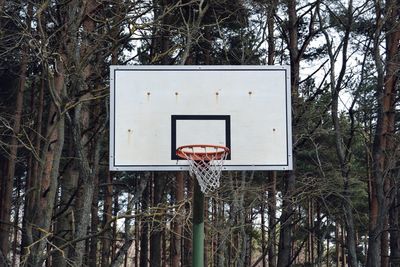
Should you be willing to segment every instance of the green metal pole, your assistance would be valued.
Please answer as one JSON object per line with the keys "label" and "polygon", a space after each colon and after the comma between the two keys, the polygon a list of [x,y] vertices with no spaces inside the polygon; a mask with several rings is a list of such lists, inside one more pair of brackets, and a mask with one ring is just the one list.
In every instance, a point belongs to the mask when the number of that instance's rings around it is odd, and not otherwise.
{"label": "green metal pole", "polygon": [[192,267],[204,267],[204,237],[205,239],[204,232],[204,194],[201,190],[200,186],[198,183],[197,179],[194,179],[193,202],[193,248]]}

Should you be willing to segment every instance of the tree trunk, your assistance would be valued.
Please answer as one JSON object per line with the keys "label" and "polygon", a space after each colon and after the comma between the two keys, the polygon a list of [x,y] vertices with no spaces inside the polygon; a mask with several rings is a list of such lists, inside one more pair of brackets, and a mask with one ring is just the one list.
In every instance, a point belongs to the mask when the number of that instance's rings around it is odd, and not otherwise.
{"label": "tree trunk", "polygon": [[261,225],[261,253],[262,257],[261,261],[262,267],[266,267],[266,257],[267,253],[266,242],[267,244],[265,237],[266,237],[266,233],[265,228],[266,227],[265,222],[265,201],[266,203],[265,196],[266,192],[262,192],[260,209]]}
{"label": "tree trunk", "polygon": [[[373,175],[371,185],[371,201],[369,221],[369,236],[367,262],[367,267],[380,266],[382,254],[380,256],[381,244],[381,240],[380,236],[384,228],[384,221],[389,205],[385,190],[385,180],[389,178],[384,175],[390,167],[390,156],[391,136],[394,130],[394,120],[393,118],[396,98],[397,82],[397,67],[398,58],[397,54],[399,50],[398,45],[400,37],[397,12],[399,7],[395,0],[386,1],[387,18],[382,18],[382,8],[380,1],[375,2],[376,22],[376,29],[374,35],[374,59],[377,71],[377,103],[378,103],[376,128],[374,137],[372,155],[373,163],[372,161]],[[386,19],[386,28],[391,30],[386,35],[386,70],[382,64],[380,53],[380,42],[381,30]]]}
{"label": "tree trunk", "polygon": [[[191,230],[187,228],[189,227],[184,227],[183,232],[184,230],[183,251],[183,266],[191,266],[192,259],[192,255],[191,234]],[[190,179],[187,179],[187,187],[186,187],[188,191],[187,195],[187,199],[192,199],[193,197],[193,182],[194,182],[192,178],[188,178]],[[186,212],[185,213],[187,214],[191,214],[190,205],[186,205],[185,208]],[[184,225],[187,226],[187,224]]]}
{"label": "tree trunk", "polygon": [[[94,188],[92,205],[91,210],[91,225],[90,227],[92,234],[97,232],[98,231],[99,219],[98,213],[99,213],[99,179],[99,168],[95,171],[94,182]],[[97,252],[98,240],[97,236],[95,236],[90,239],[90,250],[88,259],[89,261],[88,263],[89,267],[94,267],[98,266],[98,259]],[[95,162],[99,162],[99,160],[95,160]]]}
{"label": "tree trunk", "polygon": [[[36,155],[31,155],[32,161],[32,168],[27,177],[25,184],[25,193],[24,210],[22,222],[21,245],[21,256],[24,251],[24,247],[28,246],[32,241],[32,237],[30,229],[31,229],[31,225],[26,222],[32,222],[33,218],[35,199],[35,194],[33,193],[36,185],[39,183],[38,178],[40,175],[39,160],[34,156]],[[45,78],[46,80],[46,71],[43,66],[41,76],[40,89],[37,106],[37,111],[36,118],[37,122],[35,126],[36,129],[34,139],[35,144],[34,145],[35,151],[40,151],[42,143],[42,128],[44,104],[44,92],[46,85]]]}
{"label": "tree trunk", "polygon": [[161,267],[161,253],[162,249],[161,245],[163,240],[161,239],[162,235],[161,215],[162,211],[156,209],[163,199],[164,192],[166,179],[164,176],[155,173],[154,177],[153,200],[153,208],[156,208],[155,211],[158,215],[153,216],[154,220],[152,224],[152,228],[150,236],[150,267]]}
{"label": "tree trunk", "polygon": [[[111,259],[115,259],[116,255],[117,246],[118,246],[116,241],[118,237],[117,236],[117,222],[115,221],[112,226],[112,239],[110,240],[114,241],[111,243]],[[117,217],[120,210],[120,206],[119,199],[120,192],[119,190],[115,190],[114,192],[113,203],[113,217]]]}
{"label": "tree trunk", "polygon": [[[93,154],[93,185],[94,189],[93,194],[93,198],[91,206],[91,227],[90,227],[92,234],[96,233],[98,229],[99,219],[98,215],[99,185],[100,163],[101,151],[103,138],[102,137],[103,133],[99,133],[101,136],[96,139],[95,146],[95,150]],[[89,264],[89,266],[93,266],[93,267],[97,266],[97,242],[98,244],[97,236],[94,236],[90,241]]]}
{"label": "tree trunk", "polygon": [[[14,180],[18,147],[18,138],[21,128],[21,120],[23,109],[23,104],[26,81],[26,76],[28,60],[28,49],[25,44],[21,53],[21,57],[19,75],[19,79],[15,106],[15,110],[13,118],[12,127],[13,131],[10,142],[9,157],[7,167],[6,177],[1,180],[0,187],[0,251],[6,259],[10,248],[9,238],[14,230],[10,228],[11,222],[11,209],[12,195]],[[29,14],[27,19],[28,31],[30,28],[30,22],[32,14],[32,6],[30,3],[28,9]]]}
{"label": "tree trunk", "polygon": [[[58,238],[53,241],[57,247],[60,247],[74,238],[74,234],[73,232],[75,221],[75,216],[73,206],[73,202],[77,192],[76,192],[78,183],[79,173],[74,164],[67,169],[60,182],[61,194],[60,200],[58,206],[57,212],[55,216],[56,221],[55,228],[55,233]],[[68,266],[67,263],[70,253],[71,246],[66,246],[62,251],[56,251],[53,257],[53,265],[59,267],[63,267]]]}
{"label": "tree trunk", "polygon": [[[267,249],[268,253],[268,267],[276,267],[277,262],[276,258],[276,184],[277,172],[273,171],[269,173],[269,183],[267,191],[268,203],[268,224],[269,228],[268,237],[268,245]],[[275,28],[275,18],[277,5],[277,1],[275,0],[269,2],[267,5],[267,24],[268,34],[267,38],[268,50],[268,56],[267,65],[273,65],[275,61],[275,43],[274,34]],[[263,267],[265,266],[265,258],[263,258]]]}
{"label": "tree trunk", "polygon": [[[222,267],[226,266],[227,242],[227,237],[226,235],[227,231],[222,231],[222,233],[218,233],[217,236],[217,242],[216,246],[217,246],[216,250],[217,254],[216,259],[217,260],[216,267]],[[223,200],[219,198],[217,202],[216,200],[216,209],[217,225],[221,227],[223,225],[225,225],[225,204]],[[223,226],[222,229],[224,229]]]}
{"label": "tree trunk", "polygon": [[313,217],[312,204],[310,199],[307,199],[307,221],[308,235],[306,244],[307,244],[305,252],[305,263],[310,264],[312,264],[312,251],[313,249],[312,244],[312,240],[313,238],[311,228],[312,230],[313,224]]}
{"label": "tree trunk", "polygon": [[390,237],[390,262],[391,266],[395,267],[399,267],[400,265],[400,236],[398,232],[399,226],[400,228],[399,221],[399,215],[400,217],[399,211],[400,195],[398,188],[396,191],[396,197],[392,204],[392,205],[389,211]]}
{"label": "tree trunk", "polygon": [[[381,256],[381,267],[389,267],[389,224],[389,220],[388,215],[386,215],[384,221],[384,225],[383,227],[384,229],[381,235],[381,252],[380,250]],[[388,182],[388,179],[387,181],[384,182]],[[386,189],[385,192],[387,192]],[[390,215],[390,210],[389,213]]]}
{"label": "tree trunk", "polygon": [[[135,243],[134,247],[135,251],[134,262],[134,266],[139,266],[139,257],[140,253],[141,253],[139,248],[140,246],[140,239],[139,241],[140,235],[140,222],[137,218],[135,221]],[[135,207],[135,214],[140,214],[140,208],[138,204],[136,204]]]}
{"label": "tree trunk", "polygon": [[384,70],[381,61],[379,43],[382,27],[382,22],[380,1],[375,2],[376,22],[376,27],[374,35],[374,44],[373,53],[377,71],[377,93],[378,111],[377,124],[374,137],[372,156],[372,172],[369,220],[369,236],[367,260],[367,267],[380,267],[380,250],[381,246],[380,239],[380,234],[383,228],[383,223],[385,199],[383,186],[384,182],[383,172],[384,164],[384,143],[385,139],[383,135],[385,129],[383,123],[384,118],[383,105],[382,101],[384,96],[383,92],[384,86]]}
{"label": "tree trunk", "polygon": [[[176,214],[175,219],[174,225],[173,242],[172,247],[173,245],[172,254],[172,265],[177,267],[181,266],[181,256],[182,250],[181,252],[182,241],[183,227],[182,227],[184,215],[180,213],[184,212],[184,208],[178,209],[178,214]],[[175,194],[176,196],[175,201],[177,205],[183,204],[184,198],[184,172],[176,172],[176,187]]]}
{"label": "tree trunk", "polygon": [[268,224],[269,228],[268,243],[268,259],[269,267],[276,267],[276,211],[276,193],[277,171],[272,171],[269,178],[270,183],[268,187]]}
{"label": "tree trunk", "polygon": [[[91,205],[93,200],[94,184],[94,173],[89,164],[88,152],[86,147],[88,138],[82,134],[84,129],[85,131],[88,126],[88,110],[81,111],[81,104],[79,104],[75,107],[73,127],[73,138],[76,151],[76,155],[78,159],[79,175],[82,182],[81,186],[78,190],[79,193],[76,202],[76,223],[74,237],[80,239],[87,235],[87,230],[90,223]],[[74,261],[79,267],[82,263],[83,257],[85,253],[85,240],[78,242],[77,241],[74,252]],[[101,136],[99,136],[97,140],[101,140]]]}
{"label": "tree trunk", "polygon": [[388,16],[387,25],[388,33],[386,36],[387,60],[386,68],[385,91],[390,94],[390,99],[387,100],[385,111],[388,118],[387,134],[388,142],[388,151],[385,153],[388,158],[386,162],[386,166],[389,175],[390,181],[386,181],[387,188],[385,188],[385,192],[390,195],[391,202],[387,205],[392,207],[389,210],[390,257],[389,259],[385,254],[386,265],[388,266],[389,264],[388,260],[390,260],[390,265],[394,267],[400,266],[400,236],[398,232],[399,228],[399,209],[398,205],[399,201],[398,176],[396,164],[398,164],[398,154],[396,154],[396,149],[398,149],[398,139],[396,136],[396,120],[396,105],[398,105],[398,97],[399,93],[398,80],[398,75],[400,59],[399,55],[400,49],[399,45],[400,41],[400,16],[398,12],[400,5],[399,1],[390,0],[386,2]]}
{"label": "tree trunk", "polygon": [[[71,120],[74,145],[76,149],[76,156],[78,160],[79,172],[81,183],[81,192],[77,201],[75,237],[79,239],[84,238],[87,234],[90,223],[91,208],[93,199],[94,187],[94,177],[97,176],[96,169],[98,169],[99,154],[101,148],[102,132],[95,133],[97,136],[95,144],[93,145],[94,155],[91,159],[89,155],[89,130],[90,115],[89,106],[85,100],[90,99],[91,93],[85,93],[74,108],[74,118]],[[76,86],[79,93],[86,92],[89,90],[89,79],[93,72],[93,67],[89,62],[92,52],[93,40],[93,36],[95,29],[95,21],[91,18],[97,6],[96,0],[90,0],[81,6],[80,14],[83,19],[83,29],[81,49],[73,62],[84,66],[82,73],[76,73],[76,80],[71,79],[71,83]],[[85,252],[85,241],[76,242],[74,257],[75,264],[81,266]],[[79,47],[78,39],[73,39],[72,48]],[[75,26],[70,27],[74,34],[78,33],[79,28]],[[74,24],[82,18],[73,14]],[[92,160],[93,164],[89,164],[90,160]],[[70,56],[77,55],[75,53]]]}
{"label": "tree trunk", "polygon": [[12,267],[16,266],[16,265],[18,254],[17,250],[19,241],[19,230],[17,226],[19,225],[20,212],[21,188],[22,178],[18,177],[16,180],[16,198],[14,212],[14,219],[13,223],[15,226],[13,230],[12,249],[12,260],[11,265]]}
{"label": "tree trunk", "polygon": [[[293,201],[292,197],[295,188],[296,176],[295,169],[296,165],[295,155],[293,155],[293,171],[289,172],[286,179],[284,180],[285,186],[282,205],[282,212],[280,220],[282,224],[281,226],[280,233],[278,259],[277,267],[287,267],[291,265],[291,255],[292,233],[292,216],[294,212]],[[296,108],[298,104],[298,96],[299,68],[299,63],[298,32],[297,26],[298,20],[296,10],[296,0],[288,0],[287,6],[289,18],[288,24],[289,44],[289,49],[291,69],[291,84],[292,106],[293,114],[296,115]],[[293,142],[296,142],[296,138],[295,129],[293,129]]]}
{"label": "tree trunk", "polygon": [[[140,243],[140,267],[147,267],[148,265],[148,241],[149,223],[146,218],[142,222],[141,230]],[[150,195],[151,179],[149,179],[147,186],[144,192],[143,191],[142,202],[142,213],[144,213],[148,212],[149,201]]]}
{"label": "tree trunk", "polygon": [[274,27],[275,23],[274,21],[276,13],[276,10],[277,0],[273,0],[271,1],[267,1],[271,3],[268,3],[266,9],[267,7],[267,21],[268,35],[267,39],[268,49],[268,57],[267,64],[269,65],[273,65],[275,61],[275,48],[274,31],[275,31]]}
{"label": "tree trunk", "polygon": [[58,179],[61,155],[64,143],[64,117],[59,112],[60,100],[65,84],[65,74],[64,63],[67,61],[65,55],[61,54],[59,58],[56,62],[59,71],[54,74],[54,84],[50,73],[48,77],[50,80],[49,85],[49,89],[54,97],[49,109],[49,115],[46,127],[46,143],[43,149],[43,164],[41,167],[39,177],[35,186],[33,206],[32,212],[34,212],[33,217],[27,216],[32,221],[26,221],[26,227],[25,232],[27,239],[25,250],[25,255],[28,256],[27,264],[31,266],[41,266],[45,259],[46,245],[46,241],[50,232],[51,222],[56,193],[58,186]]}
{"label": "tree trunk", "polygon": [[110,173],[111,172],[107,172],[106,181],[106,186],[104,203],[103,220],[103,228],[107,226],[107,224],[109,228],[106,231],[102,240],[101,245],[101,267],[105,267],[109,266],[110,259],[111,243],[111,236],[112,238],[111,228],[109,224],[107,223],[111,220],[112,214],[112,206],[113,186],[112,184],[113,180]]}
{"label": "tree trunk", "polygon": [[341,259],[341,246],[340,239],[341,241],[340,234],[340,225],[336,220],[335,225],[335,252],[336,266],[338,267],[342,265],[340,265]]}
{"label": "tree trunk", "polygon": [[285,198],[283,199],[282,208],[283,206],[282,214],[280,217],[281,224],[279,245],[278,254],[278,260],[277,267],[289,267],[291,264],[292,226],[293,227],[291,223],[292,219],[291,218],[294,211],[292,205],[293,205],[291,197],[294,187],[295,179],[294,174],[292,171],[287,178],[285,184]]}

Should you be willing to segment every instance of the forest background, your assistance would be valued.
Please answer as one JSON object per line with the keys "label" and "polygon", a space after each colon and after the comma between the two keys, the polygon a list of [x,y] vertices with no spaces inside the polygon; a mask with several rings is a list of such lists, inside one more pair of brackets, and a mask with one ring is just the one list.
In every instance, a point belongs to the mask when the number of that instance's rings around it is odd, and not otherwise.
{"label": "forest background", "polygon": [[223,175],[221,188],[206,197],[206,220],[205,261],[207,266],[370,266],[400,266],[399,203],[399,76],[400,1],[396,0],[178,0],[83,0],[32,0],[26,1],[0,0],[0,266],[191,266],[191,200],[193,181],[185,172],[108,172],[109,66],[118,64],[259,65],[290,64],[292,99],[295,167],[292,172],[228,172]]}

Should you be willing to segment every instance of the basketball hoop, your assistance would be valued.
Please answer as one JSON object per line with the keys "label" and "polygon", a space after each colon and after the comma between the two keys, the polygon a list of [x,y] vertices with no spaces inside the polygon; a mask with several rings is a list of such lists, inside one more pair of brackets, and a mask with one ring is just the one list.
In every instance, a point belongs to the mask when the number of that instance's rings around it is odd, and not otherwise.
{"label": "basketball hoop", "polygon": [[207,193],[219,187],[221,174],[225,159],[226,159],[230,151],[228,147],[215,145],[193,144],[195,145],[187,145],[178,147],[176,151],[177,156],[188,161],[189,167],[190,175],[196,177],[203,193]]}

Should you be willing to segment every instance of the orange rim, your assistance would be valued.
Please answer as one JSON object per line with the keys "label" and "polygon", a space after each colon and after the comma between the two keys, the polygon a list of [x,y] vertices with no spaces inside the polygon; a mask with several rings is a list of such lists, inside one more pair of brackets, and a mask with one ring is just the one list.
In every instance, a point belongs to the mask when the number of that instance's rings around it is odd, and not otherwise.
{"label": "orange rim", "polygon": [[[192,145],[187,145],[181,146],[176,149],[176,155],[182,159],[191,159],[195,161],[209,161],[215,159],[215,160],[219,160],[223,158],[224,156],[230,152],[230,149],[224,146],[217,145],[201,144],[194,144]],[[200,149],[204,149],[204,152],[194,151],[196,149]],[[207,150],[211,150],[212,151],[207,151]]]}

